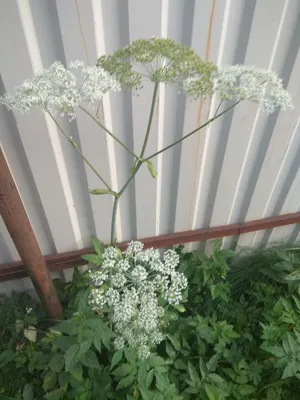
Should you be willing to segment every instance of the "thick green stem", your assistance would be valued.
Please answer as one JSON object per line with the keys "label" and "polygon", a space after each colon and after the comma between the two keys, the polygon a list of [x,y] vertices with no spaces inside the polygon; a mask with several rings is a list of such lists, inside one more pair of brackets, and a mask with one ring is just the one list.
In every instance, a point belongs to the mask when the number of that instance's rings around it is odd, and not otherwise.
{"label": "thick green stem", "polygon": [[119,194],[118,192],[119,197],[115,197],[114,200],[112,216],[111,229],[111,243],[112,247],[114,245],[115,237],[115,233],[116,217],[118,204],[120,196],[121,196],[126,189],[137,173],[142,164],[143,163],[139,161],[136,166],[133,172],[130,177],[126,182],[119,192]]}
{"label": "thick green stem", "polygon": [[101,181],[107,188],[108,190],[112,191],[112,190],[108,184],[102,177],[91,163],[90,163],[79,149],[77,145],[73,139],[68,136],[60,125],[50,112],[48,112],[48,113],[59,129],[66,138],[70,143],[76,151],[81,157],[84,161],[91,169]]}
{"label": "thick green stem", "polygon": [[167,150],[178,144],[195,133],[208,125],[220,117],[231,109],[235,107],[241,101],[238,101],[231,106],[226,109],[212,118],[208,120],[208,121],[189,133],[184,136],[180,139],[162,149],[146,158],[142,161],[147,161],[158,155]]}
{"label": "thick green stem", "polygon": [[79,106],[79,108],[92,118],[99,126],[115,140],[125,149],[135,158],[138,159],[140,158],[132,151],[120,140],[110,131],[99,121],[99,119],[94,116],[90,111],[85,108],[81,106]]}
{"label": "thick green stem", "polygon": [[147,144],[152,124],[156,100],[158,91],[158,83],[155,83],[153,94],[150,111],[148,123],[140,157],[137,157],[138,161],[131,175],[124,185],[118,193],[119,197],[115,197],[114,201],[112,214],[111,231],[111,245],[114,246],[115,236],[115,232],[116,218],[119,199],[130,183],[134,178],[140,168],[142,164],[141,160],[144,154]]}
{"label": "thick green stem", "polygon": [[143,156],[146,148],[150,132],[153,118],[154,113],[155,105],[158,89],[158,83],[155,83],[152,100],[151,105],[150,113],[148,123],[144,141],[142,148],[141,153],[139,158],[142,159]]}

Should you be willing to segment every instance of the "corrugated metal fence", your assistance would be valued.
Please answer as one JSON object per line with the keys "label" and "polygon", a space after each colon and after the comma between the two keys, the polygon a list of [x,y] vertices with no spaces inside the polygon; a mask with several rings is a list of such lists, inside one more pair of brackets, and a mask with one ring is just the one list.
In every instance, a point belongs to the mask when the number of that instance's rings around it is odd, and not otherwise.
{"label": "corrugated metal fence", "polygon": [[[299,169],[300,141],[299,111],[300,105],[300,1],[294,0],[67,0],[0,0],[0,92],[9,91],[16,85],[56,60],[66,63],[80,58],[94,63],[101,54],[110,53],[136,39],[154,36],[170,37],[195,49],[202,57],[219,65],[242,63],[276,70],[293,97],[294,109],[286,112],[277,112],[269,117],[260,112],[254,104],[244,103],[225,115],[207,128],[155,160],[158,177],[152,180],[144,166],[130,189],[121,197],[117,226],[118,240],[157,235],[165,233],[233,223],[293,212],[300,211],[300,173]],[[105,242],[109,239],[112,198],[107,196],[90,197],[87,190],[98,186],[97,178],[88,170],[56,128],[42,113],[33,112],[25,116],[14,114],[0,107],[0,140],[44,255],[90,246],[90,235],[95,234]],[[198,102],[188,102],[171,87],[160,92],[149,144],[149,153],[155,152],[207,120],[210,113],[216,108],[215,99]],[[65,131],[80,144],[83,152],[103,174],[115,190],[123,184],[131,171],[132,160],[120,146],[106,137],[92,121],[81,115],[70,124],[64,124]],[[112,95],[103,101],[104,123],[130,147],[139,152],[143,138],[150,106],[151,88],[146,87],[139,97],[126,93]],[[225,239],[224,246],[243,246],[262,245],[282,240],[294,242],[300,239],[298,226],[294,225]],[[18,255],[0,219],[0,263],[18,260]]]}

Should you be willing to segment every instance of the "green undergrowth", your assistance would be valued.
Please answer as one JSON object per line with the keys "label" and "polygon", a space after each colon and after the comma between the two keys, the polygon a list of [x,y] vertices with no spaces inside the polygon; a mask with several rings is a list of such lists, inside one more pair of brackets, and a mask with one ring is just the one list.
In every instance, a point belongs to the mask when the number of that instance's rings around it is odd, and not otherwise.
{"label": "green undergrowth", "polygon": [[[199,252],[185,253],[181,246],[177,250],[180,256],[180,271],[185,274],[189,282],[184,302],[177,307],[175,311],[165,310],[169,322],[164,327],[165,338],[145,361],[138,359],[135,350],[128,347],[115,352],[112,342],[115,336],[111,322],[105,313],[92,311],[87,303],[91,285],[88,273],[75,270],[72,283],[55,282],[64,307],[64,313],[60,322],[49,321],[37,302],[25,293],[0,298],[0,400],[35,400],[39,399],[58,400],[134,399],[149,400],[221,400],[226,399],[295,400],[300,398],[300,252],[298,248],[272,248],[235,254],[229,250],[222,250],[217,242],[210,257]],[[101,266],[100,246],[93,262]]]}

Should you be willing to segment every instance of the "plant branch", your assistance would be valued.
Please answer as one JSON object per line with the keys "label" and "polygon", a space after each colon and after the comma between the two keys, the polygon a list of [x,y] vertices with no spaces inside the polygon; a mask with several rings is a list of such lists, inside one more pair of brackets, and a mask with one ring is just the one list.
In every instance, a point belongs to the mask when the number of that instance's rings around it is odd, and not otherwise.
{"label": "plant branch", "polygon": [[106,187],[108,190],[112,191],[112,190],[108,184],[102,177],[91,163],[90,163],[79,149],[77,145],[73,139],[68,136],[60,125],[54,117],[49,111],[48,113],[59,129],[65,137],[70,143],[76,151],[81,157],[85,162],[92,170],[101,181]]}
{"label": "plant branch", "polygon": [[143,162],[139,161],[136,166],[133,172],[129,178],[125,183],[121,189],[118,193],[119,197],[115,197],[114,200],[112,216],[111,229],[111,243],[112,247],[114,245],[115,235],[115,231],[116,217],[118,204],[120,196],[121,196],[126,189],[137,173]]}
{"label": "plant branch", "polygon": [[200,126],[184,136],[180,139],[162,149],[146,158],[142,161],[147,161],[163,152],[168,149],[172,147],[181,142],[195,133],[211,123],[220,117],[228,111],[233,108],[238,104],[241,102],[239,101],[238,101],[220,113],[211,118],[205,123]]}
{"label": "plant branch", "polygon": [[144,154],[148,140],[151,128],[154,113],[155,103],[157,95],[158,89],[158,83],[155,83],[153,94],[150,111],[148,123],[140,157],[137,157],[138,161],[131,175],[118,193],[119,196],[114,199],[113,209],[112,213],[111,232],[111,245],[114,246],[115,235],[115,231],[116,219],[117,209],[120,197],[134,178],[140,168],[142,164],[141,160]]}
{"label": "plant branch", "polygon": [[158,83],[156,82],[154,86],[154,89],[152,99],[150,113],[147,128],[140,156],[140,158],[141,160],[143,156],[146,148],[149,137],[150,132],[153,118],[155,105],[158,89]]}
{"label": "plant branch", "polygon": [[99,126],[115,140],[125,149],[135,158],[138,159],[140,158],[132,151],[120,140],[110,131],[99,121],[99,119],[94,116],[90,111],[85,108],[81,106],[79,106],[79,108],[92,118]]}

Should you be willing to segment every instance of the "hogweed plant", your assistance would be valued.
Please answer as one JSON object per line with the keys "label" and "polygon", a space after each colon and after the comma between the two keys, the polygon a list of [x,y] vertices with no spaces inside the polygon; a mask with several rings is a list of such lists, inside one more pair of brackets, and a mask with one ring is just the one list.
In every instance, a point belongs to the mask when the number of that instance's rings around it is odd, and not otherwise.
{"label": "hogweed plant", "polygon": [[[272,113],[278,106],[285,109],[292,106],[291,97],[282,86],[282,82],[273,71],[240,65],[226,66],[219,69],[211,63],[203,60],[191,49],[170,39],[152,38],[136,40],[129,46],[119,49],[113,54],[100,57],[96,66],[87,66],[81,61],[74,61],[66,68],[59,62],[55,62],[47,69],[37,74],[31,79],[26,80],[16,89],[14,94],[6,94],[0,98],[1,103],[21,113],[26,113],[35,107],[48,113],[61,132],[101,181],[104,187],[90,190],[90,193],[95,195],[108,194],[114,196],[114,202],[111,226],[111,244],[115,244],[115,229],[118,201],[143,164],[146,164],[152,177],[157,176],[151,159],[183,141],[222,116],[242,101],[247,100],[254,101],[265,113]],[[178,140],[150,155],[145,156],[160,84],[174,86],[192,100],[210,97],[218,93],[221,100],[212,117],[189,133],[185,134]],[[77,143],[66,134],[59,122],[59,118],[67,115],[71,119],[76,118],[79,109],[84,112],[133,157],[133,165],[130,176],[120,189],[112,188],[82,153]],[[98,113],[104,95],[111,91],[129,90],[137,92],[143,89],[143,84],[147,80],[153,82],[153,92],[147,127],[141,151],[138,155],[126,145],[101,122]],[[225,101],[232,102],[223,111],[219,112],[220,106]]]}
{"label": "hogweed plant", "polygon": [[[102,187],[90,190],[91,195],[112,195],[114,200],[111,224],[111,247],[104,251],[100,270],[90,274],[94,286],[88,300],[94,310],[108,309],[112,326],[117,336],[115,342],[116,348],[121,348],[125,345],[135,348],[141,358],[147,358],[152,347],[164,340],[167,309],[178,306],[187,287],[187,279],[176,270],[179,261],[175,251],[166,251],[162,262],[156,250],[147,250],[143,253],[140,242],[131,243],[126,251],[122,254],[114,247],[116,216],[119,199],[137,174],[142,165],[146,164],[152,177],[157,175],[151,160],[158,155],[177,145],[207,126],[243,101],[248,100],[257,103],[258,107],[268,114],[273,112],[279,107],[285,109],[292,106],[290,94],[282,87],[282,82],[274,72],[262,69],[242,65],[226,66],[219,68],[211,63],[203,60],[191,49],[170,39],[151,38],[138,40],[126,47],[118,50],[113,54],[100,57],[96,66],[87,66],[81,61],[73,61],[67,68],[59,62],[55,62],[47,69],[22,83],[13,94],[6,94],[0,98],[0,103],[21,113],[27,113],[33,108],[38,108],[47,113],[78,154],[102,182]],[[184,134],[181,138],[152,154],[146,156],[146,151],[160,84],[175,87],[191,101],[218,95],[220,102],[207,121],[190,132]],[[82,152],[78,144],[66,134],[60,123],[60,118],[66,116],[71,120],[76,118],[79,110],[86,114],[132,156],[133,164],[130,175],[121,188],[113,188]],[[104,125],[98,115],[103,97],[111,91],[129,90],[136,94],[143,89],[143,83],[149,80],[153,86],[153,92],[147,125],[143,142],[139,155],[129,148],[112,132]],[[219,112],[224,102],[229,105]]]}

